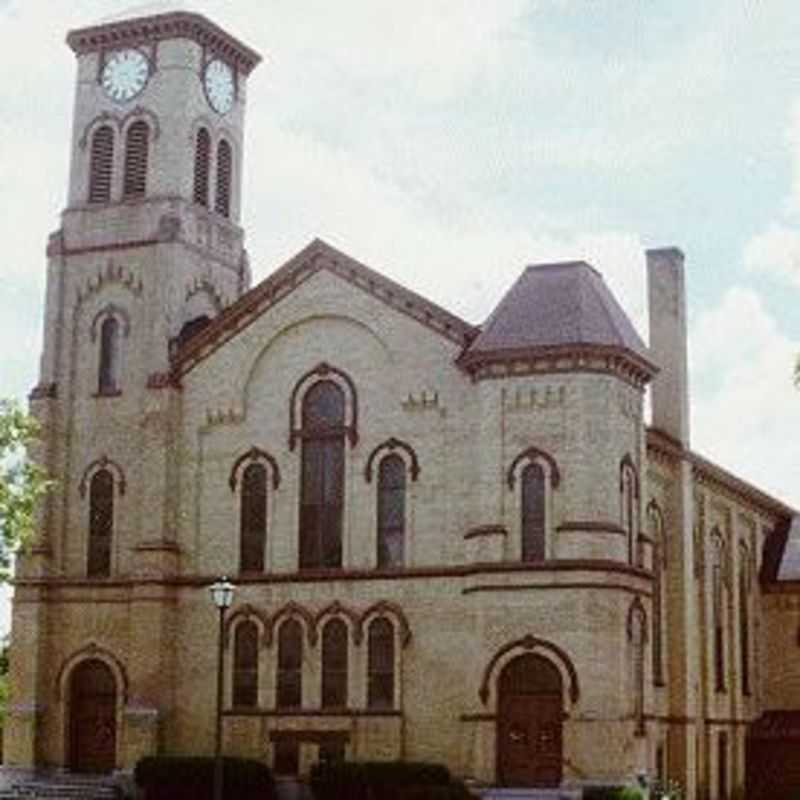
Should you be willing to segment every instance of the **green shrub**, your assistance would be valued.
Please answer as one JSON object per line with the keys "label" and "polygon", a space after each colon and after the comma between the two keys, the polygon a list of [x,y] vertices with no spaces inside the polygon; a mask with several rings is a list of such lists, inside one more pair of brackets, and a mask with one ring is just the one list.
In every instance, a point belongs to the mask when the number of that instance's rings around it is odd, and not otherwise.
{"label": "green shrub", "polygon": [[[137,786],[145,790],[146,800],[211,800],[213,791],[214,759],[209,757],[159,756],[142,758],[135,767],[134,778]],[[275,784],[271,771],[259,761],[225,757],[223,761],[223,796],[230,800],[276,800]]]}
{"label": "green shrub", "polygon": [[463,784],[453,782],[447,767],[439,764],[412,762],[339,762],[318,764],[312,769],[311,788],[316,800],[463,800],[470,797]]}
{"label": "green shrub", "polygon": [[608,785],[606,786],[593,786],[584,788],[583,793],[583,800],[642,800],[642,792],[636,787],[624,785]]}

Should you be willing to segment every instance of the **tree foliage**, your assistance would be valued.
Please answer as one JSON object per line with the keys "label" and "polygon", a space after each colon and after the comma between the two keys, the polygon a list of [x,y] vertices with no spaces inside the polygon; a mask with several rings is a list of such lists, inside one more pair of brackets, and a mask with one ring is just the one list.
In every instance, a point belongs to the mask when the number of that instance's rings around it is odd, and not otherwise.
{"label": "tree foliage", "polygon": [[30,545],[35,531],[35,513],[37,504],[52,484],[41,467],[29,459],[26,448],[38,436],[38,423],[13,400],[0,400],[0,580],[8,579],[11,557],[20,549]]}
{"label": "tree foliage", "polygon": [[800,355],[798,355],[795,362],[794,371],[794,382],[796,387],[800,390]]}

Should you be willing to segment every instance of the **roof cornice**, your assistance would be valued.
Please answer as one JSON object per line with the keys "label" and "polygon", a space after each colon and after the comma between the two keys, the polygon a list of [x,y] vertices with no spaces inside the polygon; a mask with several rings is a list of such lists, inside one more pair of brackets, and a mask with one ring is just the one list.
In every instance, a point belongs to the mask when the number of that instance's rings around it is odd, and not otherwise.
{"label": "roof cornice", "polygon": [[315,240],[271,275],[244,295],[193,338],[176,354],[173,367],[176,379],[185,374],[270,308],[319,271],[327,270],[385,303],[397,311],[410,317],[462,348],[466,347],[477,333],[478,329],[430,301],[341,252],[319,239]]}
{"label": "roof cornice", "polygon": [[142,45],[172,38],[188,38],[227,60],[247,76],[261,60],[261,55],[200,14],[183,11],[166,13],[95,25],[70,31],[67,35],[66,42],[76,54],[81,54],[99,51],[114,47]]}

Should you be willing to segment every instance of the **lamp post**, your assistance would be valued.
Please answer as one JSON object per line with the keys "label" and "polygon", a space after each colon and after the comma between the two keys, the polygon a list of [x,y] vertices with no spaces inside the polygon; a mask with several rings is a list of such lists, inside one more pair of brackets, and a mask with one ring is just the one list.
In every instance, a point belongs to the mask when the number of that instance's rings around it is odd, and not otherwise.
{"label": "lamp post", "polygon": [[209,587],[212,599],[219,612],[218,645],[217,684],[215,749],[213,796],[214,800],[222,800],[223,794],[222,743],[222,712],[224,677],[224,618],[226,610],[231,606],[235,587],[224,576]]}

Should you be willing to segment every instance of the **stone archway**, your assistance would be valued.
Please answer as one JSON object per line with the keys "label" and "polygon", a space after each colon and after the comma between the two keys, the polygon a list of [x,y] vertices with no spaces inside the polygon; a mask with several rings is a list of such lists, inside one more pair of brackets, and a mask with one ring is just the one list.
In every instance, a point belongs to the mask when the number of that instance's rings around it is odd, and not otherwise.
{"label": "stone archway", "polygon": [[497,781],[504,786],[529,787],[551,787],[561,785],[563,764],[563,686],[560,672],[549,660],[537,654],[522,654],[505,665],[498,679],[497,720]]}
{"label": "stone archway", "polygon": [[86,773],[104,773],[113,771],[116,765],[117,715],[117,686],[113,671],[100,659],[89,659],[79,663],[72,671],[69,684],[69,766],[72,771]]}

